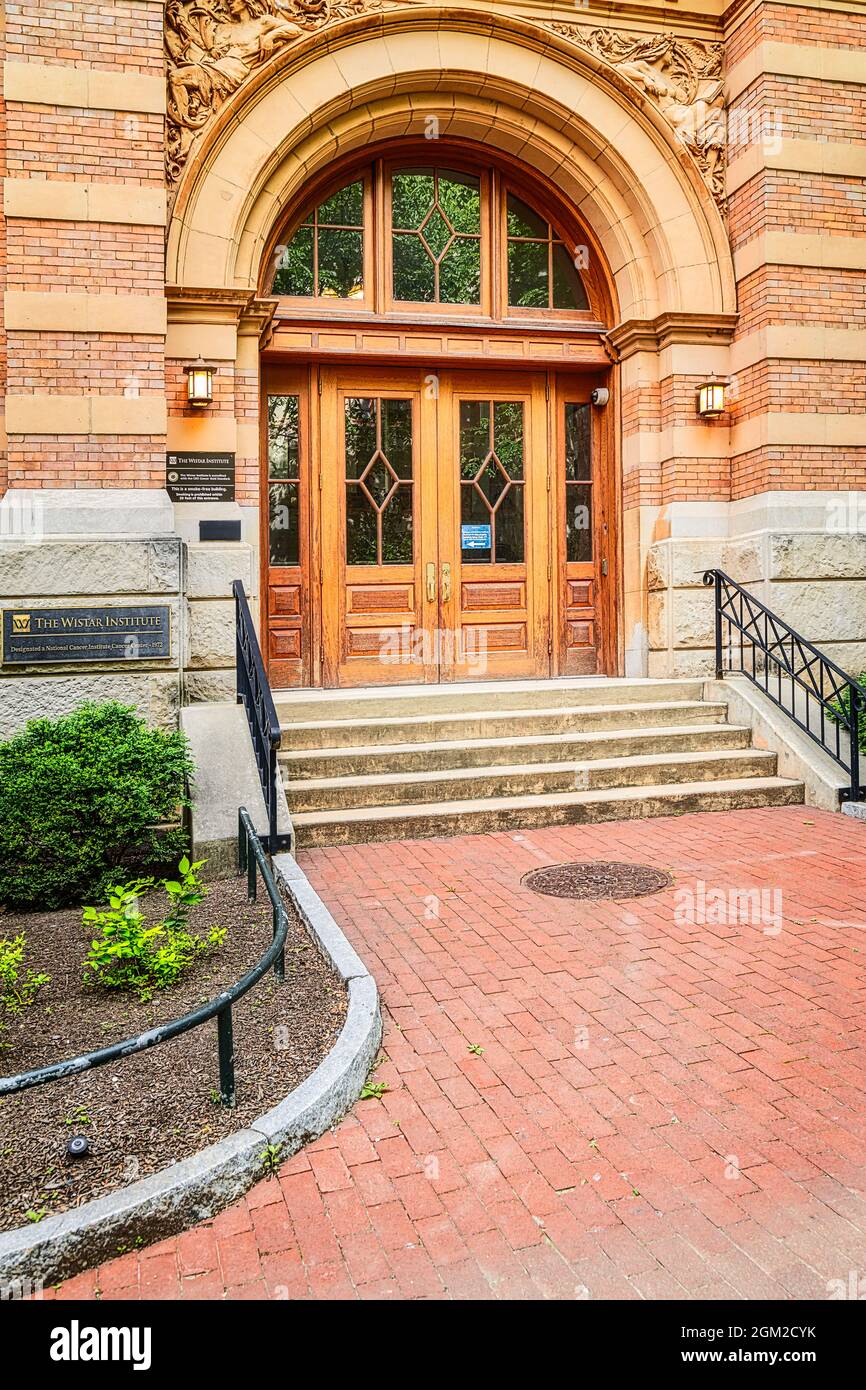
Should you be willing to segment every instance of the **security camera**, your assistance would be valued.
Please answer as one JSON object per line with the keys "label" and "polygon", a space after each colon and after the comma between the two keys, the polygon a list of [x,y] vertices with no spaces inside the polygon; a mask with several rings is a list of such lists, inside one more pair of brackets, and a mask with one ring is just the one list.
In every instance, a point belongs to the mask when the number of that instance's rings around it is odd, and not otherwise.
{"label": "security camera", "polygon": [[591,403],[597,407],[602,407],[608,404],[610,397],[610,392],[608,388],[604,387],[592,389],[591,396]]}

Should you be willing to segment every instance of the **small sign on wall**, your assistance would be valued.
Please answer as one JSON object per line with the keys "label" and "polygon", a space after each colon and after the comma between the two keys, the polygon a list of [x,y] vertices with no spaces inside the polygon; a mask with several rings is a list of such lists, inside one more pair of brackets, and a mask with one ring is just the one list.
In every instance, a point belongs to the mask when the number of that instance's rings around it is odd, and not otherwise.
{"label": "small sign on wall", "polygon": [[171,658],[170,608],[166,605],[129,607],[45,608],[16,607],[2,610],[2,664],[135,661]]}
{"label": "small sign on wall", "polygon": [[166,453],[166,488],[172,502],[189,503],[229,502],[235,500],[235,454],[196,451]]}

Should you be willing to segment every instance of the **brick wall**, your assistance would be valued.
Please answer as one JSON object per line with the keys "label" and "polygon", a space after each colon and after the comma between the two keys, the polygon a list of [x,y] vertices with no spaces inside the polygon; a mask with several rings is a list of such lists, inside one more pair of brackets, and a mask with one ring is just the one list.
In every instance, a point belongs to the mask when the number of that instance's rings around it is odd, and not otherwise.
{"label": "brick wall", "polygon": [[128,184],[162,186],[164,174],[163,145],[163,117],[155,114],[118,111],[104,112],[72,107],[56,108],[42,104],[16,103],[10,108],[8,123],[8,172],[12,177],[33,176],[67,180],[84,179]]}
{"label": "brick wall", "polygon": [[[736,85],[728,113],[734,129],[766,134],[763,143],[733,146],[730,166],[729,231],[737,275],[740,318],[732,347],[735,369],[730,396],[732,433],[731,496],[738,499],[770,489],[866,488],[866,448],[852,439],[851,417],[860,414],[866,367],[866,276],[856,242],[866,242],[866,185],[857,155],[866,140],[866,86],[851,80],[850,51],[860,50],[866,72],[866,26],[861,15],[763,1],[744,16],[744,6],[733,6],[725,17],[727,72]],[[745,86],[737,81],[737,64],[750,78]],[[801,434],[795,421],[808,416]],[[755,429],[766,437],[756,447]],[[782,71],[764,71],[768,62]]]}
{"label": "brick wall", "polygon": [[739,336],[769,325],[808,324],[814,327],[866,327],[866,276],[862,271],[798,266],[763,265],[740,280],[738,288]]}
{"label": "brick wall", "polygon": [[98,0],[85,6],[64,0],[21,0],[6,7],[6,57],[10,60],[23,60],[61,65],[85,66],[103,70],[151,73],[161,65],[163,41],[163,5],[160,0]]}
{"label": "brick wall", "polygon": [[[624,504],[738,497],[770,487],[866,486],[864,450],[844,441],[756,444],[747,432],[738,443],[737,428],[766,418],[818,414],[838,423],[858,409],[865,363],[835,344],[833,357],[817,330],[866,329],[866,274],[850,262],[850,244],[866,236],[866,184],[858,174],[791,167],[768,152],[730,192],[729,232],[737,263],[739,322],[733,348],[735,367],[730,413],[702,451],[671,441],[652,465],[639,459],[639,449],[624,468]],[[68,98],[49,103],[18,94],[0,112],[9,139],[5,170],[16,184],[48,185],[58,193],[90,183],[102,189],[163,190],[163,120],[159,111],[90,108]],[[6,288],[22,296],[127,296],[161,302],[164,292],[164,227],[157,221],[98,221],[68,213],[61,215],[14,213],[0,232],[0,267]],[[163,376],[161,337],[131,309],[125,327],[9,326],[7,387],[12,396],[70,397],[165,398],[172,421],[189,420],[181,358],[170,361]],[[97,0],[86,8],[61,0],[28,0],[6,6],[5,57],[12,65],[47,65],[58,72],[58,89],[65,71],[137,75],[163,82],[163,7],[159,0]],[[866,144],[866,86],[818,67],[806,75],[764,70],[762,61],[731,103],[732,123],[779,131],[784,146],[821,146],[831,152]],[[42,436],[13,435],[9,444],[10,482],[52,486],[156,486],[162,483],[160,432],[70,434],[55,411]],[[737,2],[722,19],[728,72],[764,53],[763,44],[847,55],[866,46],[862,14],[765,1]],[[624,445],[636,435],[673,435],[696,427],[694,396],[700,378],[686,371],[622,390]],[[220,369],[210,421],[255,425],[258,409],[256,372],[227,365]],[[748,350],[751,336],[782,327],[816,330],[814,357],[799,340],[785,349]],[[237,458],[238,501],[256,501],[258,467],[247,428]],[[802,254],[790,263],[764,252],[764,241],[779,234],[802,238]],[[750,149],[732,148],[732,166]],[[628,5],[615,20],[626,25]]]}
{"label": "brick wall", "polygon": [[730,6],[724,18],[727,26],[726,60],[729,68],[746,57],[762,42],[782,42],[805,46],[833,46],[839,48],[858,49],[863,45],[862,18],[854,13],[846,13],[825,9],[802,7],[778,1],[772,4],[760,3],[754,7],[739,3]]}
{"label": "brick wall", "polygon": [[[6,284],[16,301],[8,326],[8,483],[15,487],[163,487],[165,435],[139,415],[142,398],[154,399],[164,419],[164,193],[164,157],[162,4],[157,0],[98,0],[84,7],[61,0],[30,0],[6,7],[6,58],[15,71],[7,102],[10,202],[5,228]],[[44,433],[13,431],[22,397],[45,399]],[[118,74],[138,75],[137,110],[116,109],[117,90],[109,81]],[[81,411],[82,399],[113,398],[109,412]],[[80,104],[82,73],[94,106]],[[153,80],[142,101],[140,75]],[[90,209],[108,209],[97,221]],[[128,187],[131,201],[126,205],[121,191]],[[70,311],[68,295],[80,296]]]}
{"label": "brick wall", "polygon": [[9,289],[63,293],[74,291],[163,295],[164,277],[164,233],[161,227],[132,227],[116,224],[15,218],[7,223],[7,238],[9,251],[8,284]]}
{"label": "brick wall", "polygon": [[[8,486],[8,470],[5,419],[6,379],[5,294],[7,286],[7,254],[6,219],[0,214],[0,497]],[[0,84],[0,177],[5,178],[7,171],[7,151],[6,106],[2,84]],[[6,59],[6,25],[0,20],[0,63]]]}

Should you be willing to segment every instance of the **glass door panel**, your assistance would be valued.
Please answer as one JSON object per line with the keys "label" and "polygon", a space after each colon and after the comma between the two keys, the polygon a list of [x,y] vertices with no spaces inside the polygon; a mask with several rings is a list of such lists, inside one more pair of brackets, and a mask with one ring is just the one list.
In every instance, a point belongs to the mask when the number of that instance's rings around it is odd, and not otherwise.
{"label": "glass door panel", "polygon": [[617,551],[611,529],[614,514],[609,493],[610,481],[599,462],[606,454],[605,431],[610,428],[611,409],[597,410],[589,402],[595,378],[559,378],[555,398],[558,477],[561,489],[558,526],[560,583],[559,670],[566,675],[590,675],[612,670],[616,654],[610,649],[614,618],[612,607],[615,595],[610,567]]}
{"label": "glass door panel", "polygon": [[262,643],[273,688],[308,684],[312,679],[312,598],[309,570],[311,520],[309,498],[310,443],[307,371],[269,366],[263,376],[264,407],[262,413],[261,546],[267,560],[262,605]]}

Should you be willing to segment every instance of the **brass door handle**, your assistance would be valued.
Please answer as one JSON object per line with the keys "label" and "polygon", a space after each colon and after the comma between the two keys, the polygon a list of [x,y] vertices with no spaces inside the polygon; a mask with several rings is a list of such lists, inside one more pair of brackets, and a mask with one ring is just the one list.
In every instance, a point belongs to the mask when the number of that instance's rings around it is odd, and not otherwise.
{"label": "brass door handle", "polygon": [[436,568],[435,564],[431,562],[426,565],[426,588],[427,600],[430,602],[435,602],[437,597]]}
{"label": "brass door handle", "polygon": [[442,565],[442,602],[448,602],[451,597],[451,567],[449,562]]}

